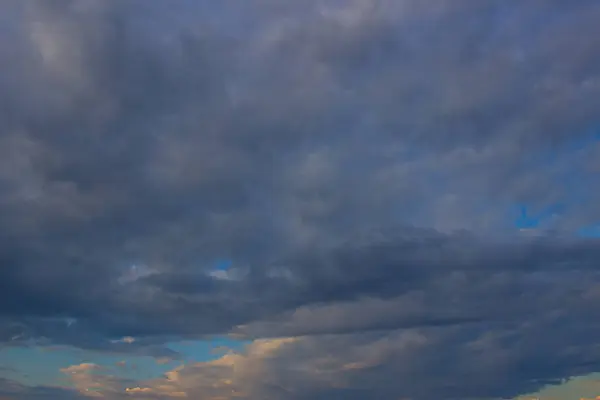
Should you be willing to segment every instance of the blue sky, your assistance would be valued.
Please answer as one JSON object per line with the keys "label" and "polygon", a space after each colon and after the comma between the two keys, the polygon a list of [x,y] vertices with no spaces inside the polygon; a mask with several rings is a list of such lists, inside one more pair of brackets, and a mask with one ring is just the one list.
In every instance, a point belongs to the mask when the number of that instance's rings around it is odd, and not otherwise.
{"label": "blue sky", "polygon": [[3,375],[26,385],[46,385],[51,386],[57,383],[69,385],[68,379],[60,370],[69,366],[87,363],[93,363],[111,370],[123,378],[135,380],[144,380],[158,378],[179,365],[187,363],[194,363],[208,361],[219,358],[223,354],[229,351],[241,351],[247,342],[225,338],[214,338],[201,341],[187,341],[167,343],[169,348],[181,354],[181,359],[171,360],[147,356],[142,356],[96,352],[67,347],[59,347],[55,348],[42,346],[14,347],[7,347],[0,350],[0,369],[6,371]]}

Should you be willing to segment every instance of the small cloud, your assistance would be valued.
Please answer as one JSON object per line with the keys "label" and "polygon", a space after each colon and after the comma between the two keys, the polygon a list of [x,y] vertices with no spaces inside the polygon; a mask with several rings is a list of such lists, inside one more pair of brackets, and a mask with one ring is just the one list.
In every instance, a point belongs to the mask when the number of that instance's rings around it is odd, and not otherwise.
{"label": "small cloud", "polygon": [[84,373],[99,369],[100,367],[99,365],[92,363],[83,363],[81,364],[76,365],[68,366],[70,367],[60,369],[61,372],[69,374],[73,374]]}
{"label": "small cloud", "polygon": [[132,388],[127,388],[126,391],[128,393],[151,393],[154,391],[150,388],[147,388],[136,387]]}
{"label": "small cloud", "polygon": [[146,387],[135,387],[133,388],[127,388],[125,393],[132,394],[144,394],[153,395],[158,394],[169,397],[178,398],[188,398],[187,393],[180,391],[157,390],[157,389]]}
{"label": "small cloud", "polygon": [[132,283],[138,280],[152,275],[156,273],[156,270],[150,268],[144,265],[140,265],[134,264],[129,267],[118,279],[118,284],[124,285]]}
{"label": "small cloud", "polygon": [[226,271],[220,270],[215,270],[217,271],[213,271],[209,272],[209,276],[210,276],[216,279],[223,280],[231,280],[230,274]]}
{"label": "small cloud", "polygon": [[137,340],[133,337],[127,336],[120,339],[115,340],[111,340],[111,343],[122,343],[131,344],[135,342]]}

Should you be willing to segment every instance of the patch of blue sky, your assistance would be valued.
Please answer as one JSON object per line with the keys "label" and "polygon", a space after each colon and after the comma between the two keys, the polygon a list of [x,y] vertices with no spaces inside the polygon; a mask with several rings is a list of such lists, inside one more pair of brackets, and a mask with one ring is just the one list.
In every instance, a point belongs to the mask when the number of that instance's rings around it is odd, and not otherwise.
{"label": "patch of blue sky", "polygon": [[[568,194],[568,198],[563,199],[563,202],[543,206],[521,203],[511,206],[511,213],[515,227],[523,230],[548,229],[554,220],[566,214],[568,210],[585,204],[587,197],[587,190],[593,183],[587,175],[581,173],[575,164],[561,175],[556,183],[561,186],[564,192]],[[549,167],[560,160],[566,160],[600,141],[600,130],[592,130],[587,134],[560,144],[537,154],[531,154],[524,166],[543,168]],[[600,236],[600,224],[583,227],[578,233],[583,236]]]}
{"label": "patch of blue sky", "polygon": [[577,234],[580,236],[590,238],[600,238],[600,223],[595,223],[597,224],[590,225],[582,228],[578,230]]}
{"label": "patch of blue sky", "polygon": [[214,265],[214,270],[221,271],[227,271],[231,268],[233,263],[231,260],[227,259],[220,259],[222,260],[217,260]]}
{"label": "patch of blue sky", "polygon": [[172,342],[167,345],[170,349],[176,351],[182,355],[185,362],[207,362],[218,358],[225,352],[230,350],[235,351],[241,351],[250,341],[235,340],[225,336],[220,336],[205,340],[191,341]]}
{"label": "patch of blue sky", "polygon": [[229,351],[241,351],[250,341],[235,340],[225,336],[220,336],[204,340],[171,342],[166,346],[182,355],[180,360],[161,360],[154,357],[96,352],[64,347],[54,348],[37,346],[25,347],[8,347],[0,348],[0,377],[11,379],[25,385],[70,385],[70,380],[60,369],[83,363],[91,363],[99,365],[103,369],[98,373],[108,373],[126,379],[139,380],[152,379],[162,376],[170,370],[183,363],[206,362],[217,359]]}
{"label": "patch of blue sky", "polygon": [[[5,347],[0,349],[0,377],[11,379],[25,385],[69,385],[70,381],[60,369],[83,363],[91,363],[99,365],[114,375],[127,379],[149,379],[159,377],[174,367],[174,363],[159,364],[156,358],[147,356],[140,356],[93,352],[73,348],[23,347]],[[123,367],[116,364],[125,361]]]}
{"label": "patch of blue sky", "polygon": [[514,221],[515,227],[519,229],[535,229],[542,228],[553,219],[566,213],[567,207],[563,204],[557,203],[542,208],[538,210],[531,210],[531,207],[525,204],[517,204],[515,208],[518,214]]}
{"label": "patch of blue sky", "polygon": [[209,275],[217,279],[223,279],[227,280],[233,278],[229,272],[233,265],[232,261],[228,259],[221,259],[214,262],[211,270],[209,271]]}

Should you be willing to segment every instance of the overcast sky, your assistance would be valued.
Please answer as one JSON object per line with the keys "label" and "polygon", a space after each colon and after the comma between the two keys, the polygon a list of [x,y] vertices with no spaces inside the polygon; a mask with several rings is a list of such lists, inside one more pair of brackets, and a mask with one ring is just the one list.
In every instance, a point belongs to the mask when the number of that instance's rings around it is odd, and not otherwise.
{"label": "overcast sky", "polygon": [[600,289],[600,2],[583,0],[1,0],[0,17],[0,400],[64,399],[319,400],[497,400],[536,396],[544,400],[572,400],[600,394]]}

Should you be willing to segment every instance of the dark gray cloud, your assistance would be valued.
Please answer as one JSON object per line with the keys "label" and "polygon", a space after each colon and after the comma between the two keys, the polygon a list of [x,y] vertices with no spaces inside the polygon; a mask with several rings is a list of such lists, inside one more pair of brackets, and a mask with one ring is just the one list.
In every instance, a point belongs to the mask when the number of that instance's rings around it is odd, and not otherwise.
{"label": "dark gray cloud", "polygon": [[19,384],[18,383],[0,378],[0,399],[7,400],[19,399],[28,400],[51,400],[60,399],[71,400],[69,399],[78,400],[86,399],[86,397],[73,390],[56,387],[40,386],[30,387]]}
{"label": "dark gray cloud", "polygon": [[[144,352],[159,356],[177,356],[160,346],[168,340],[234,332],[252,338],[305,335],[314,348],[281,358],[281,374],[297,356],[360,350],[362,338],[372,338],[369,350],[395,353],[404,331],[423,337],[408,368],[402,356],[380,359],[372,371],[338,372],[357,384],[336,392],[299,373],[275,379],[257,398],[370,397],[454,398],[511,396],[537,388],[541,383],[598,370],[595,350],[599,241],[576,237],[575,232],[600,220],[597,162],[600,86],[597,24],[600,8],[595,2],[533,1],[355,1],[311,0],[299,5],[257,0],[241,5],[233,2],[149,1],[6,1],[0,7],[0,60],[3,66],[0,89],[0,341],[19,346],[31,340],[111,351]],[[553,206],[557,211],[528,235],[513,224],[523,204],[535,215]],[[212,269],[221,259],[232,260],[232,268],[217,275]],[[133,344],[110,342],[125,336],[140,338]]]}

